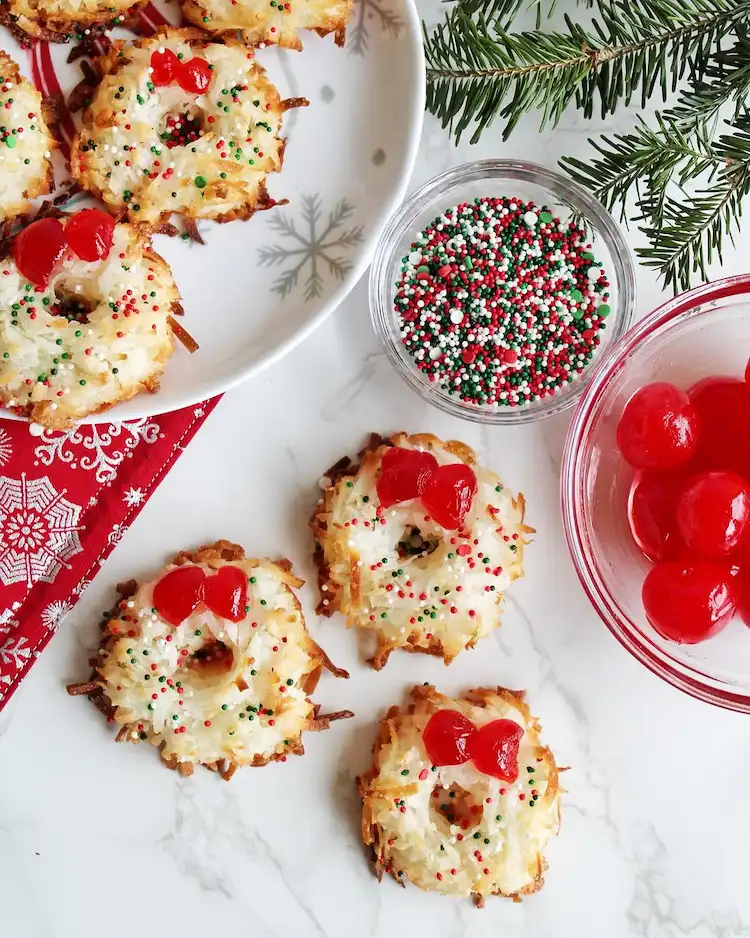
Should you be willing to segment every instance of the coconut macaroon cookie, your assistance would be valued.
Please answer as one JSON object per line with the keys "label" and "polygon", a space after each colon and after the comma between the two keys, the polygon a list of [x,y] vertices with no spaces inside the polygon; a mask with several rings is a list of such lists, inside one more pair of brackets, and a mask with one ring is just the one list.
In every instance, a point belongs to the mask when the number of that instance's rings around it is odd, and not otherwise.
{"label": "coconut macaroon cookie", "polygon": [[252,45],[271,43],[298,50],[302,48],[300,31],[312,30],[322,36],[334,33],[336,45],[343,46],[345,39],[345,30],[353,9],[353,0],[294,0],[275,2],[267,0],[182,0],[182,9],[186,19],[204,30],[220,33],[229,30],[241,30],[245,41]]}
{"label": "coconut macaroon cookie", "polygon": [[472,897],[479,906],[492,894],[517,898],[540,890],[547,864],[543,855],[548,842],[559,830],[561,790],[554,756],[540,741],[540,726],[525,703],[523,693],[499,688],[478,688],[455,700],[437,693],[433,687],[425,684],[411,690],[412,703],[405,711],[393,706],[382,723],[374,748],[374,766],[357,781],[363,802],[362,837],[372,850],[377,878],[388,872],[403,886],[406,879],[423,889],[460,897]]}
{"label": "coconut macaroon cookie", "polygon": [[181,553],[154,580],[121,588],[122,597],[114,615],[103,624],[103,637],[91,681],[68,687],[70,694],[88,694],[98,708],[121,727],[116,741],[149,742],[159,748],[165,765],[188,776],[199,763],[219,772],[227,779],[242,765],[259,766],[303,752],[302,731],[326,729],[331,721],[354,715],[348,710],[321,716],[309,698],[324,668],[343,678],[349,674],[336,668],[308,634],[301,607],[293,591],[303,583],[291,574],[289,563],[246,558],[242,548],[225,540]]}
{"label": "coconut macaroon cookie", "polygon": [[375,631],[378,643],[372,665],[380,670],[395,647],[441,655],[447,664],[464,648],[469,648],[499,625],[502,594],[512,581],[523,575],[523,549],[533,529],[524,524],[525,498],[505,487],[496,475],[478,464],[472,449],[456,441],[444,442],[431,434],[397,434],[386,440],[376,436],[354,465],[343,459],[322,481],[324,494],[310,521],[315,537],[321,601],[318,610],[321,615],[345,614],[348,625]]}
{"label": "coconut macaroon cookie", "polygon": [[55,42],[65,42],[88,29],[96,27],[113,27],[121,25],[134,18],[138,10],[147,5],[147,0],[136,0],[135,4],[127,0],[7,0],[0,9],[0,21],[14,33],[22,38],[26,35],[37,39]]}
{"label": "coconut macaroon cookie", "polygon": [[49,193],[54,185],[50,153],[56,144],[47,124],[41,95],[33,85],[21,75],[17,65],[6,53],[0,50],[0,223],[28,211],[30,199]]}
{"label": "coconut macaroon cookie", "polygon": [[144,391],[157,391],[162,372],[173,351],[173,332],[183,332],[171,315],[181,312],[179,293],[167,263],[152,249],[149,231],[143,226],[120,223],[96,208],[73,214],[39,219],[22,230],[11,243],[8,254],[0,263],[0,403],[44,426],[59,429]]}
{"label": "coconut macaroon cookie", "polygon": [[212,41],[196,30],[169,29],[131,44],[115,41],[110,52],[94,60],[94,70],[102,77],[83,116],[82,130],[74,141],[71,153],[71,173],[81,186],[99,196],[115,213],[126,212],[132,220],[154,223],[168,220],[173,212],[192,218],[211,218],[220,222],[242,219],[276,204],[266,190],[267,174],[281,170],[285,143],[280,134],[283,111],[308,103],[304,98],[282,100],[249,49],[234,39]]}

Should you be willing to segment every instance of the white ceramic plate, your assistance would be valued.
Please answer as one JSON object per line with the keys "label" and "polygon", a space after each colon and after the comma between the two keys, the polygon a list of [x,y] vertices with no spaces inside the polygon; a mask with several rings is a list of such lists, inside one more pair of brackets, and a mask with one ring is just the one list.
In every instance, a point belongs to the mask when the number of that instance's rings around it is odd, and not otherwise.
{"label": "white ceramic plate", "polygon": [[[305,96],[311,107],[288,112],[283,127],[288,140],[283,171],[268,178],[269,194],[276,199],[289,198],[289,204],[261,213],[249,221],[225,224],[199,223],[206,246],[161,236],[154,238],[157,251],[170,263],[183,298],[185,316],[182,322],[201,347],[191,356],[178,344],[157,395],[143,394],[85,422],[108,422],[146,417],[184,407],[230,389],[277,360],[312,332],[342,301],[367,269],[384,224],[403,198],[416,154],[424,112],[425,73],[419,20],[413,0],[357,0],[344,49],[311,33],[303,34],[304,50],[298,53],[271,47],[258,51],[258,58],[284,97]],[[79,66],[65,62],[70,46],[49,46],[60,87],[67,94],[80,78]],[[32,58],[2,29],[1,44],[31,78]],[[64,180],[64,170],[57,164],[56,181]],[[84,203],[79,196],[68,205]]]}

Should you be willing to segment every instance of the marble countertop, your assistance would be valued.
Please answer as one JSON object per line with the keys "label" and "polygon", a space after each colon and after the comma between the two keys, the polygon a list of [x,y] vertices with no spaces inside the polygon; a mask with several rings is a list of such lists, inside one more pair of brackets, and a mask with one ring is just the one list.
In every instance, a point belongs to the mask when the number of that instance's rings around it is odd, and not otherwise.
{"label": "marble countertop", "polygon": [[[428,407],[397,379],[372,335],[364,281],[316,334],[264,375],[227,394],[128,532],[0,718],[0,937],[8,938],[125,938],[230,934],[258,938],[497,938],[737,938],[750,935],[750,899],[744,843],[750,836],[750,742],[747,717],[710,708],[669,688],[627,655],[591,610],[568,559],[558,511],[558,480],[566,416],[524,428],[481,428],[452,419]],[[342,453],[354,451],[369,430],[424,430],[464,439],[513,487],[524,490],[537,538],[527,552],[527,576],[508,593],[504,627],[446,668],[434,659],[395,653],[382,673],[365,666],[355,633],[312,615],[313,590],[302,591],[312,632],[335,661],[351,671],[351,681],[322,680],[315,698],[327,708],[352,707],[357,718],[305,738],[306,757],[238,773],[229,785],[206,771],[186,780],[164,769],[150,747],[114,746],[111,730],[90,705],[66,696],[63,685],[86,674],[100,609],[107,608],[113,583],[150,571],[177,548],[222,537],[239,541],[253,554],[290,557],[301,576],[313,579],[306,518],[317,495],[317,478]],[[359,839],[359,804],[353,778],[367,766],[377,719],[414,683],[424,680],[449,693],[491,682],[526,688],[561,764],[569,764],[561,834],[548,851],[550,866],[543,891],[518,905],[497,898],[480,911],[465,903],[374,880]],[[539,132],[531,119],[504,145],[498,132],[488,132],[480,146],[456,148],[428,116],[412,185],[472,157],[519,156],[553,166],[562,154],[585,155],[590,128],[573,112],[556,129]],[[639,269],[639,314],[656,305],[663,295],[651,273]],[[750,228],[722,270],[739,273],[750,244]],[[613,132],[631,126],[632,114],[623,113],[602,128]],[[427,15],[437,16],[439,0],[428,0]]]}

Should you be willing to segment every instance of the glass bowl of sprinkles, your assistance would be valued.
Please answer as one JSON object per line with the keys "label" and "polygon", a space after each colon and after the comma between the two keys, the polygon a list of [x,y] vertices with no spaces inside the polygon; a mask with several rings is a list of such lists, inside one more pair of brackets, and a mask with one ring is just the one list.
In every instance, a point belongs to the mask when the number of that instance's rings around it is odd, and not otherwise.
{"label": "glass bowl of sprinkles", "polygon": [[534,164],[509,160],[485,160],[459,166],[432,179],[407,200],[390,220],[377,247],[370,274],[370,305],[374,326],[393,365],[406,382],[429,402],[454,416],[488,424],[512,424],[551,416],[571,406],[583,390],[591,367],[605,348],[617,341],[630,326],[635,304],[635,271],[629,248],[611,215],[585,190],[561,174]]}

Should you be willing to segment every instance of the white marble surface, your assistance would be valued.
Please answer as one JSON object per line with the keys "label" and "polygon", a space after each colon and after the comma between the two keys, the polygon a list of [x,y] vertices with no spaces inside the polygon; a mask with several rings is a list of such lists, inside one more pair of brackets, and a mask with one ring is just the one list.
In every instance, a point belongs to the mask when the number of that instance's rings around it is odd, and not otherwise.
{"label": "white marble surface", "polygon": [[[590,608],[567,558],[558,510],[558,473],[567,418],[519,429],[480,429],[431,411],[396,378],[371,332],[364,281],[316,335],[268,373],[226,396],[106,564],[0,719],[0,937],[7,938],[147,938],[228,934],[260,938],[495,938],[731,938],[750,935],[746,848],[750,833],[750,740],[748,719],[693,701],[652,677],[617,644]],[[304,592],[311,630],[337,663],[351,670],[350,682],[324,678],[315,696],[327,707],[354,708],[357,718],[306,739],[307,756],[258,770],[241,770],[229,785],[205,771],[185,780],[165,770],[150,747],[114,746],[111,730],[87,702],[66,697],[63,684],[86,675],[98,611],[106,607],[113,583],[151,570],[176,548],[222,536],[240,541],[252,552],[290,556],[303,576],[312,577],[307,519],[321,472],[344,452],[354,450],[367,431],[402,427],[464,438],[514,487],[523,488],[538,536],[528,552],[527,577],[510,591],[503,629],[448,668],[427,657],[394,654],[385,671],[376,675],[362,661],[356,635],[337,622],[315,620],[312,590]],[[562,832],[549,852],[550,866],[544,891],[519,905],[496,899],[484,909],[372,878],[359,839],[354,776],[367,765],[376,719],[415,682],[427,680],[450,692],[489,682],[526,687],[561,763],[569,765]],[[433,119],[427,119],[414,185],[445,168],[477,156],[515,155],[552,165],[561,154],[584,154],[587,126],[573,113],[555,130],[538,134],[531,120],[505,145],[491,132],[480,147],[455,149]],[[639,271],[640,313],[657,303],[661,292],[649,272]],[[724,272],[740,271],[746,251],[728,257]],[[632,114],[606,122],[609,130],[628,127]]]}

